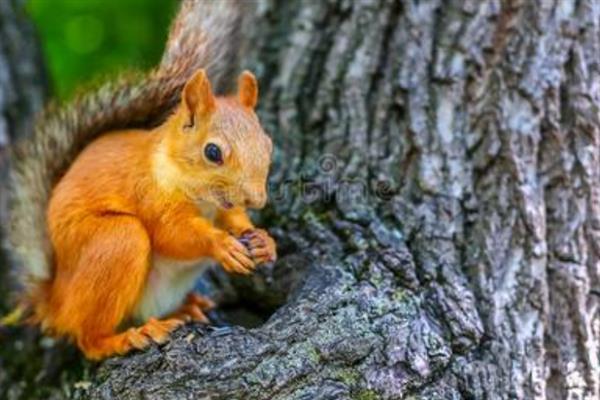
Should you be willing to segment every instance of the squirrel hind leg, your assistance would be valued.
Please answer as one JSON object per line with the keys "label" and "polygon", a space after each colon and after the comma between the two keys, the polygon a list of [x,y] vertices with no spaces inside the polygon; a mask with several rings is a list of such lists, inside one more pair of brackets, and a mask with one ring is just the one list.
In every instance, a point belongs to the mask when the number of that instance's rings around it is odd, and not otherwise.
{"label": "squirrel hind leg", "polygon": [[166,342],[172,332],[185,323],[183,320],[174,318],[162,320],[152,318],[143,325],[127,329],[125,332],[103,337],[97,336],[86,337],[78,341],[78,345],[88,359],[94,360],[98,360],[115,355],[123,355],[135,349],[141,350],[147,347],[153,342],[159,344]]}
{"label": "squirrel hind leg", "polygon": [[60,335],[67,335],[73,337],[81,349],[92,358],[100,358],[110,354],[124,352],[133,345],[140,347],[144,344],[144,339],[132,332],[128,335],[117,335],[116,331],[123,320],[127,319],[139,298],[146,283],[150,264],[150,241],[147,233],[141,222],[132,216],[122,215],[104,215],[102,216],[90,216],[70,225],[70,237],[64,238],[58,237],[53,240],[57,256],[55,275],[49,291],[49,301],[46,318],[50,329]]}

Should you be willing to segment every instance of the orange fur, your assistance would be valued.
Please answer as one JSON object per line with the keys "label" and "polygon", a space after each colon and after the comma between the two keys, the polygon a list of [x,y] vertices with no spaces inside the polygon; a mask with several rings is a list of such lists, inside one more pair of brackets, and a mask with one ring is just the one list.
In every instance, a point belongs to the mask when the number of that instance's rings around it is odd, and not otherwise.
{"label": "orange fur", "polygon": [[238,93],[238,97],[239,101],[243,106],[251,108],[255,108],[258,98],[258,84],[256,79],[253,74],[248,71],[244,71],[239,77],[238,86],[239,88]]}
{"label": "orange fur", "polygon": [[[245,211],[245,207],[262,207],[266,199],[266,181],[272,148],[270,139],[263,131],[254,112],[236,98],[214,98],[205,73],[201,70],[191,78],[183,91],[181,104],[163,125],[151,131],[120,131],[106,134],[89,145],[78,157],[53,191],[47,213],[48,228],[54,252],[54,271],[50,280],[33,299],[36,319],[51,332],[72,337],[89,358],[96,359],[146,346],[150,340],[162,343],[170,332],[191,316],[201,319],[201,307],[189,300],[179,310],[163,310],[159,318],[171,313],[174,317],[163,320],[151,318],[140,327],[117,333],[120,324],[131,319],[142,296],[151,286],[149,282],[155,256],[182,261],[193,261],[209,257],[218,261],[230,272],[249,273],[255,268],[255,261],[259,262],[275,258],[275,243],[264,231],[255,229]],[[219,165],[210,162],[203,153],[208,142],[218,145],[223,154],[223,163]],[[245,232],[254,232],[249,250],[235,238]]]}

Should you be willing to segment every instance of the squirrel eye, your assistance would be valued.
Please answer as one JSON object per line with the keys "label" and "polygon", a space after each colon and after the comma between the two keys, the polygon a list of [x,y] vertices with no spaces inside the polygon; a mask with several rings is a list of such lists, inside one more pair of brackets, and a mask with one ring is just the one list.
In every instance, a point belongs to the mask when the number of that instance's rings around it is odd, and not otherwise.
{"label": "squirrel eye", "polygon": [[216,145],[212,143],[208,143],[204,149],[204,153],[207,159],[210,161],[220,165],[223,163],[222,154],[220,148]]}

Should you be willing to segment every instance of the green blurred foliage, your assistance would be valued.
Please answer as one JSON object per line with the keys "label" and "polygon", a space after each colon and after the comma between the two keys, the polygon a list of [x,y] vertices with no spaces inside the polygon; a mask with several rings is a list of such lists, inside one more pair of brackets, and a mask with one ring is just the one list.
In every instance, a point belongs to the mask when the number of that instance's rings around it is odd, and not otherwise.
{"label": "green blurred foliage", "polygon": [[28,0],[27,9],[35,24],[41,40],[46,61],[55,95],[62,99],[68,98],[81,83],[112,76],[122,70],[139,69],[146,69],[156,64],[160,58],[163,49],[171,19],[174,15],[178,2],[174,0]]}

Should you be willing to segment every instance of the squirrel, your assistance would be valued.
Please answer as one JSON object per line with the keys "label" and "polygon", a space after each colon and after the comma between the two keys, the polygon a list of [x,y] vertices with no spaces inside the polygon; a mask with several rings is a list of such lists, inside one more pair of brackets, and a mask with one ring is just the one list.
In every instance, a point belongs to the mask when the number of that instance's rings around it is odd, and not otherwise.
{"label": "squirrel", "polygon": [[[166,341],[172,331],[189,320],[208,322],[205,312],[215,306],[210,299],[189,291],[209,260],[217,260],[228,273],[250,274],[259,263],[276,260],[276,244],[266,231],[255,227],[246,213],[247,208],[262,208],[267,200],[266,183],[272,152],[272,140],[263,130],[255,112],[258,98],[258,80],[247,70],[239,75],[236,95],[215,96],[209,78],[220,87],[226,86],[236,61],[243,10],[242,2],[184,0],[174,21],[160,66],[139,79],[126,78],[108,84],[60,109],[49,109],[39,120],[32,136],[15,147],[11,163],[11,222],[7,234],[21,289],[18,299],[19,310],[29,314],[28,321],[39,324],[46,333],[72,339],[88,359],[97,360]],[[133,321],[141,324],[127,329]]]}

